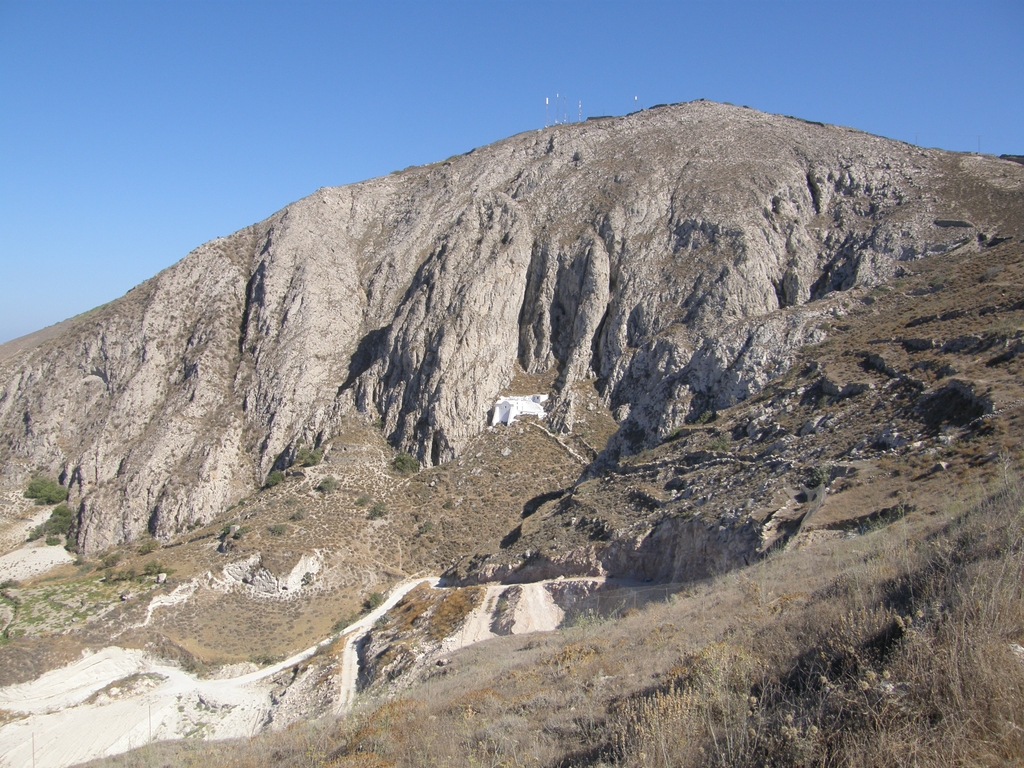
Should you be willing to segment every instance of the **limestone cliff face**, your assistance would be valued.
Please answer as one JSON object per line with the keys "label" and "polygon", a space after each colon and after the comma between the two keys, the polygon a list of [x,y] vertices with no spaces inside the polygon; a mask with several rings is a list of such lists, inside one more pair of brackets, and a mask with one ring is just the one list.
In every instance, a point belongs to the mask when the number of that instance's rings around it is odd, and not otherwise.
{"label": "limestone cliff face", "polygon": [[788,367],[791,350],[824,336],[815,300],[833,291],[890,280],[903,262],[975,243],[981,234],[1017,235],[997,216],[1021,205],[1024,167],[1009,162],[923,149],[844,129],[704,101],[525,133],[447,161],[342,188],[322,189],[256,225],[205,245],[120,299],[72,322],[63,334],[0,361],[0,458],[8,485],[39,469],[60,474],[80,508],[79,544],[92,552],[151,530],[162,537],[211,518],[287,461],[300,444],[319,444],[353,409],[381,422],[389,442],[431,464],[451,460],[486,423],[487,412],[519,365],[530,373],[557,370],[553,407],[572,424],[571,383],[592,376],[622,426],[607,450],[610,457],[660,439],[688,417],[741,400]]}

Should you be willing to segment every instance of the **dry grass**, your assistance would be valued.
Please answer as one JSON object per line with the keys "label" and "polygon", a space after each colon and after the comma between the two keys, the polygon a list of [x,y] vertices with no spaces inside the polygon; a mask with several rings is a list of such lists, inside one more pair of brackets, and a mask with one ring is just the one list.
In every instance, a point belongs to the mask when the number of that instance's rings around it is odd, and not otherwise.
{"label": "dry grass", "polygon": [[840,574],[799,611],[780,621],[758,623],[728,639],[686,655],[661,686],[623,698],[613,709],[610,763],[641,766],[724,765],[973,765],[1018,764],[1024,759],[1024,663],[1011,649],[1024,635],[1024,497],[1020,483],[1012,483],[921,545],[899,542],[899,530],[888,530],[860,566]]}
{"label": "dry grass", "polygon": [[483,598],[485,591],[481,588],[464,588],[447,592],[432,614],[428,632],[430,638],[436,641],[441,641],[455,631]]}
{"label": "dry grass", "polygon": [[[731,573],[615,621],[596,622],[554,633],[502,638],[468,648],[400,699],[366,701],[346,720],[306,724],[237,745],[189,746],[177,754],[166,744],[152,765],[186,765],[202,756],[207,764],[305,766],[492,766],[915,765],[955,766],[1013,764],[1024,762],[1024,666],[1013,647],[1024,640],[1024,483],[1007,473],[999,486],[942,518],[913,515],[861,536],[782,553],[741,573]],[[125,755],[107,765],[142,765]]]}

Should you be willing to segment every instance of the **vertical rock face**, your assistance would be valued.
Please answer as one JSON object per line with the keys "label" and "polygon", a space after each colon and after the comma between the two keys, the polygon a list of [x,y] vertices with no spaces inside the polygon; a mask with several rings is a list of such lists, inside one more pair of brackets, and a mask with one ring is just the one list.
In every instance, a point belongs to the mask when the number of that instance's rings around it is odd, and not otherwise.
{"label": "vertical rock face", "polygon": [[552,408],[566,410],[569,384],[591,376],[622,425],[607,451],[611,457],[661,439],[688,417],[741,400],[787,369],[792,349],[824,337],[813,302],[831,292],[890,280],[904,261],[975,244],[980,234],[1022,235],[993,217],[1021,206],[1024,168],[1010,162],[927,150],[851,131],[704,101],[522,134],[448,161],[351,186],[321,190],[252,227],[203,246],[118,301],[73,320],[63,334],[0,361],[0,456],[7,485],[38,469],[59,474],[79,506],[79,544],[91,552],[150,531],[162,537],[212,517],[287,461],[299,445],[322,442],[353,409],[381,422],[390,443],[429,464],[450,461],[485,424],[488,410],[519,365],[528,372],[558,371]]}

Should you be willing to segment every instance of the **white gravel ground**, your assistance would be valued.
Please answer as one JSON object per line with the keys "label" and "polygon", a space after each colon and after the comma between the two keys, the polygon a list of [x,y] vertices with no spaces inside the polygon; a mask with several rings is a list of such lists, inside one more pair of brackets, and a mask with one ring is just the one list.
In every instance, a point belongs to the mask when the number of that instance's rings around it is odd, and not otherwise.
{"label": "white gravel ground", "polygon": [[74,561],[74,557],[67,552],[62,546],[48,546],[42,539],[0,556],[0,582],[10,579],[21,581],[43,574],[58,565]]}
{"label": "white gravel ground", "polygon": [[[109,647],[27,683],[0,688],[0,709],[22,716],[0,728],[0,767],[62,768],[97,758],[118,754],[157,740],[188,738],[225,739],[255,735],[267,721],[271,706],[269,678],[311,656],[321,646],[334,640],[333,636],[277,664],[233,677],[200,680],[177,667],[158,661],[142,651]],[[395,587],[383,604],[346,629],[341,664],[341,694],[335,711],[340,715],[352,706],[358,673],[357,645],[378,619],[421,582],[437,586],[437,576],[410,580]],[[514,634],[556,629],[563,616],[544,583],[526,584],[515,611]],[[467,620],[465,627],[445,644],[448,651],[494,637],[490,629],[499,596],[509,585],[489,585],[482,605]],[[151,609],[186,600],[193,590],[186,584],[177,599],[168,599]]]}

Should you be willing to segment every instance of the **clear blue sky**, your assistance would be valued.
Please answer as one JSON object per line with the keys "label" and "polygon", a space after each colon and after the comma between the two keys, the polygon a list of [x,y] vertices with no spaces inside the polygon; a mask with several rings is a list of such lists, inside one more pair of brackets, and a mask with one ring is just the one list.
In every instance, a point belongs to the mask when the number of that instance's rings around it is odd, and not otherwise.
{"label": "clear blue sky", "polygon": [[206,241],[253,223],[322,186],[345,184],[443,158],[544,124],[544,98],[567,93],[572,117],[581,99],[584,115],[623,114],[642,106],[704,98],[853,127],[894,138],[960,151],[982,152],[1024,154],[1024,1],[960,2],[695,2],[505,1],[215,2],[0,1],[0,342],[24,334],[113,299]]}

